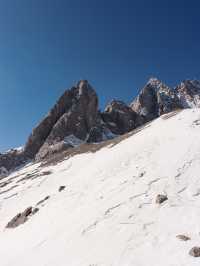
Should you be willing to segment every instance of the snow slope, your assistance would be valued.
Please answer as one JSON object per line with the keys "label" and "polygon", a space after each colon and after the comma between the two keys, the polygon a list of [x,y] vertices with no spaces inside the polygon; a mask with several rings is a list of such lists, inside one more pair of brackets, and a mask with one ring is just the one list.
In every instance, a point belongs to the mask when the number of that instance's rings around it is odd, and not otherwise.
{"label": "snow slope", "polygon": [[[95,153],[80,154],[65,160],[56,165],[43,168],[38,164],[31,164],[3,179],[0,184],[0,266],[7,266],[162,266],[195,266],[200,265],[200,258],[193,258],[188,253],[193,246],[200,245],[200,109],[189,109],[176,113],[165,115],[145,126],[143,130],[128,137],[116,145],[110,145],[101,149]],[[30,206],[36,206],[37,202],[45,198],[47,196],[51,197],[39,205],[39,211],[23,224],[13,229],[5,229],[6,224],[18,213]],[[168,195],[168,200],[161,205],[155,204],[155,198],[159,193]],[[192,240],[185,242],[180,240],[175,237],[180,234],[188,235]],[[58,188],[62,185],[66,186],[65,190],[58,192]]]}

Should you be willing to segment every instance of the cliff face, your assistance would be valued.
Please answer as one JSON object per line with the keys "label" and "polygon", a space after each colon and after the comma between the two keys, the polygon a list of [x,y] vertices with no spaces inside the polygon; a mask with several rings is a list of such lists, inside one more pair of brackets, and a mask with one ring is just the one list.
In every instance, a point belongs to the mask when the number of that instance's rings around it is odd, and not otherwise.
{"label": "cliff face", "polygon": [[68,90],[66,90],[44,119],[34,128],[25,145],[24,149],[20,151],[14,149],[4,154],[0,154],[0,168],[10,170],[26,162],[31,159],[41,160],[53,154],[77,145],[77,143],[88,142],[86,143],[100,142],[128,132],[143,124],[156,118],[163,114],[179,109],[200,107],[200,82],[196,80],[188,80],[184,81],[173,90],[156,78],[151,78],[138,95],[128,107],[123,101],[114,100],[109,103],[103,112],[99,112],[98,99],[97,94],[90,84],[85,80],[79,81],[77,85]]}
{"label": "cliff face", "polygon": [[157,79],[153,78],[155,79],[150,79],[149,81],[136,98],[130,105],[133,110],[143,118],[145,122],[150,121],[163,114],[174,110],[177,109],[183,108],[177,95],[175,91],[171,89],[163,83]]}
{"label": "cliff face", "polygon": [[44,153],[48,146],[57,144],[59,142],[63,141],[66,136],[72,135],[84,141],[92,126],[94,126],[97,117],[98,107],[98,99],[96,93],[87,81],[83,80],[78,83],[76,87],[72,87],[71,89],[66,91],[60,98],[54,107],[50,111],[49,113],[33,131],[28,140],[25,146],[25,153],[33,159],[37,153],[41,154]]}
{"label": "cliff face", "polygon": [[200,82],[196,80],[186,80],[176,87],[175,91],[180,101],[181,105],[185,108],[191,108],[200,107]]}
{"label": "cliff face", "polygon": [[106,106],[105,110],[102,114],[102,118],[103,120],[106,124],[109,129],[114,133],[120,135],[118,134],[123,134],[132,130],[142,123],[142,122],[139,115],[123,102],[121,101],[113,100]]}

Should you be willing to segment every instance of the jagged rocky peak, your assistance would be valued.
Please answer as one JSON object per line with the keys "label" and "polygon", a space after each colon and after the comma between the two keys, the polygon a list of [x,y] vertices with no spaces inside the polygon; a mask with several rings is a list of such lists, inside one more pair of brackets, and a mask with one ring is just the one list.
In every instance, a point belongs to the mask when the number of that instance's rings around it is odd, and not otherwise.
{"label": "jagged rocky peak", "polygon": [[196,80],[186,80],[182,82],[181,83],[181,84],[177,86],[175,90],[179,99],[181,103],[184,108],[189,108],[200,107],[200,81]]}
{"label": "jagged rocky peak", "polygon": [[5,173],[9,173],[10,170],[15,168],[19,166],[20,165],[24,164],[27,160],[26,156],[24,154],[24,150],[22,149],[12,149],[4,153],[0,153],[0,178],[6,175],[5,174]]}
{"label": "jagged rocky peak", "polygon": [[92,87],[87,80],[82,80],[78,81],[76,88],[78,88],[79,92],[79,95],[81,95],[85,93],[87,91],[91,91],[95,93],[94,89]]}
{"label": "jagged rocky peak", "polygon": [[113,100],[108,104],[103,112],[98,111],[98,98],[96,92],[87,80],[80,80],[76,85],[65,91],[43,120],[34,128],[25,145],[23,150],[11,150],[8,152],[0,155],[0,163],[1,175],[5,175],[5,171],[15,168],[31,159],[41,160],[53,154],[69,148],[79,145],[84,142],[100,142],[128,132],[143,124],[156,118],[165,113],[182,108],[187,108],[200,107],[200,81],[194,80],[186,80],[174,89],[170,88],[157,78],[150,78],[148,82],[129,106],[122,101],[117,100]]}
{"label": "jagged rocky peak", "polygon": [[152,88],[156,90],[159,90],[161,88],[168,88],[167,86],[158,79],[155,77],[151,77],[147,83],[146,85],[148,85]]}
{"label": "jagged rocky peak", "polygon": [[135,112],[127,105],[122,101],[114,100],[112,100],[106,107],[104,112],[102,114],[102,118],[105,123],[112,133],[117,134],[123,134],[132,130],[138,126],[140,122],[139,117],[136,112]]}
{"label": "jagged rocky peak", "polygon": [[[95,91],[89,83],[85,80],[80,80],[78,84],[70,89],[65,91],[56,104],[51,110],[48,114],[39,124],[33,131],[28,140],[25,146],[25,153],[32,158],[36,157],[39,159],[44,157],[55,148],[56,152],[60,147],[66,146],[63,140],[68,136],[72,135],[81,140],[84,140],[92,127],[94,126],[97,117],[98,109],[98,100],[97,95]],[[56,148],[53,146],[56,145]]]}
{"label": "jagged rocky peak", "polygon": [[139,94],[134,100],[131,104],[130,107],[143,118],[145,122],[150,121],[155,118],[158,117],[163,114],[171,111],[175,109],[181,108],[181,106],[178,98],[174,90],[170,89],[167,85],[160,81],[156,78],[151,78],[140,92]]}

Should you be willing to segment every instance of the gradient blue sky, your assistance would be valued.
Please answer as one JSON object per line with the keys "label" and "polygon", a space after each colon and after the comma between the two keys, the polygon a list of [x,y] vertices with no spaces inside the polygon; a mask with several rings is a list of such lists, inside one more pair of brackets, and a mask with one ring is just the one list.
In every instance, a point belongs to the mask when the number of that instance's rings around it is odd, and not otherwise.
{"label": "gradient blue sky", "polygon": [[102,109],[111,98],[118,98],[128,102],[132,100],[139,90],[151,76],[155,76],[172,86],[187,78],[195,78],[200,79],[199,67],[200,57],[200,1],[191,1],[131,0],[15,0],[0,0],[0,151],[13,147],[19,146],[24,143],[32,129],[47,112],[66,88],[70,87],[80,79],[88,79],[95,88],[99,96]]}

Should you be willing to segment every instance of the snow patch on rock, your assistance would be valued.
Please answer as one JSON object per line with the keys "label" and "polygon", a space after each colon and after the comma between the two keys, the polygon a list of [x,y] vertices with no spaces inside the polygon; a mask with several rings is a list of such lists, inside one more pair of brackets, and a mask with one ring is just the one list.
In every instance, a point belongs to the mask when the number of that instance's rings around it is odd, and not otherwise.
{"label": "snow patch on rock", "polygon": [[84,143],[84,141],[78,138],[73,135],[68,135],[70,136],[66,136],[64,139],[64,143],[67,144],[71,145],[73,147],[77,147]]}

